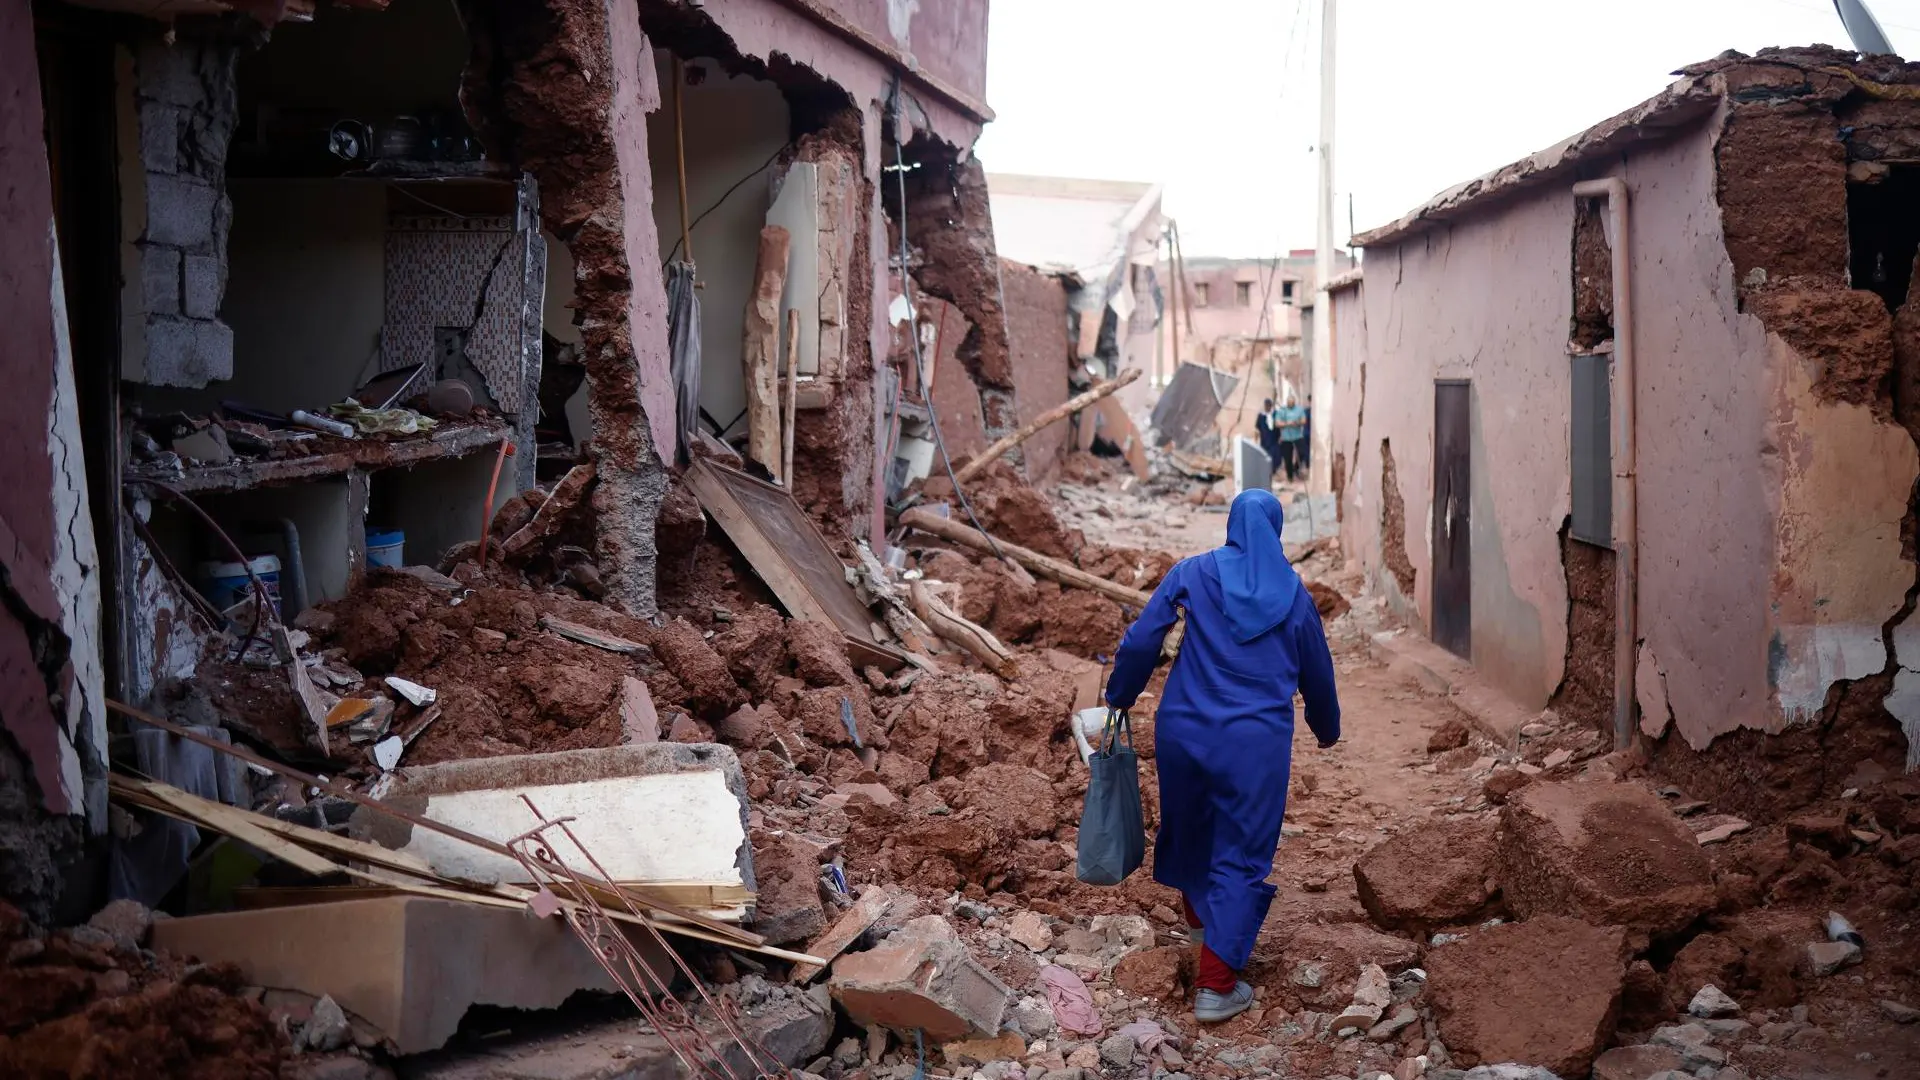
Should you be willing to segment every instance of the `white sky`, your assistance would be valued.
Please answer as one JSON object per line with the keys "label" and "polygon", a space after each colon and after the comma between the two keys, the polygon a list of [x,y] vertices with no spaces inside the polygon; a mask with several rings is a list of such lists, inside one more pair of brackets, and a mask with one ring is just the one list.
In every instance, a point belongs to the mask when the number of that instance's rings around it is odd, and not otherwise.
{"label": "white sky", "polygon": [[[1187,255],[1259,256],[1313,245],[1320,0],[991,0],[987,98],[998,115],[977,146],[988,171],[1162,182]],[[1338,24],[1335,240],[1346,241],[1348,198],[1359,230],[1388,222],[1440,191],[1559,141],[1660,91],[1676,68],[1733,47],[1749,54],[1766,45],[1849,44],[1829,0],[1341,0]],[[1909,55],[1920,53],[1920,0],[1868,0],[1893,45]]]}

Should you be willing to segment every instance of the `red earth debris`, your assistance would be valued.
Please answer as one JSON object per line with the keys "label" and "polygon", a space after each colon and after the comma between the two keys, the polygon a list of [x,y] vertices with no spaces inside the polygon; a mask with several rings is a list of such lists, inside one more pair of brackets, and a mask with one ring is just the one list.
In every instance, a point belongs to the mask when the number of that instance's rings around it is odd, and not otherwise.
{"label": "red earth debris", "polygon": [[1456,1060],[1465,1066],[1524,1061],[1562,1076],[1584,1076],[1612,1036],[1627,967],[1626,932],[1619,927],[1597,927],[1575,919],[1545,914],[1522,923],[1498,925],[1466,936],[1466,940],[1430,950],[1426,959],[1427,993],[1441,1037]]}
{"label": "red earth debris", "polygon": [[1378,925],[1421,934],[1437,927],[1471,922],[1484,915],[1498,890],[1496,872],[1496,822],[1488,817],[1439,819],[1415,826],[1372,848],[1355,863],[1353,872],[1360,901]]}

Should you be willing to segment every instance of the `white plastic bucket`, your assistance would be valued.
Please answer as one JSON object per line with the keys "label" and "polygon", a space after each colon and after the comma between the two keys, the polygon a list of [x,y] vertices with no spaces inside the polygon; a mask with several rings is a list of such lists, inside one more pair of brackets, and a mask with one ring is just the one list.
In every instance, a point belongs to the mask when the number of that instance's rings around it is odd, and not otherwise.
{"label": "white plastic bucket", "polygon": [[248,567],[262,582],[276,617],[281,609],[279,582],[281,564],[276,556],[267,554],[252,557],[246,565],[235,562],[206,561],[199,565],[203,593],[216,609],[223,611],[250,597],[251,590]]}

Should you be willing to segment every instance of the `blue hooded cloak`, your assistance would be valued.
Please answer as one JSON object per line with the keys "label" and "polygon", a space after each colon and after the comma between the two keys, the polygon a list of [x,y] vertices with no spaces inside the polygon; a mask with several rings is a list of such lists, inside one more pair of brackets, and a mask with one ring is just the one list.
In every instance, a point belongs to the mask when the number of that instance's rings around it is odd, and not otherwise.
{"label": "blue hooded cloak", "polygon": [[1207,946],[1235,971],[1245,968],[1276,888],[1268,883],[1285,809],[1294,725],[1292,701],[1297,691],[1305,700],[1307,724],[1323,744],[1339,739],[1339,712],[1333,665],[1318,612],[1281,547],[1283,509],[1270,491],[1249,490],[1236,497],[1229,512],[1227,545],[1178,563],[1166,576],[1119,646],[1106,697],[1112,707],[1131,708],[1157,665],[1164,637],[1184,611],[1187,627],[1154,718],[1155,759],[1160,791],[1160,823],[1154,849],[1154,879],[1183,893],[1205,927]]}

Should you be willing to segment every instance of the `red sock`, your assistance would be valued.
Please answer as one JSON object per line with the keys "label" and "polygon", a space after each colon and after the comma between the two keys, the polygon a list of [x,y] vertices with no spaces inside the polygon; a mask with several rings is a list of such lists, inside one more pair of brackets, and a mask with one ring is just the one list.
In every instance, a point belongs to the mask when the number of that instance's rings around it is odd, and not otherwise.
{"label": "red sock", "polygon": [[1238,981],[1237,974],[1218,957],[1209,946],[1202,946],[1195,983],[1196,988],[1210,990],[1223,994],[1232,994]]}

